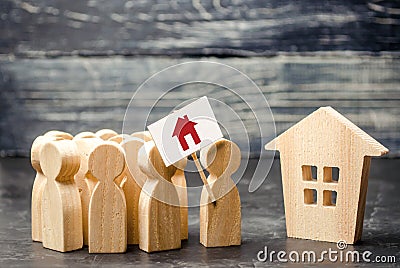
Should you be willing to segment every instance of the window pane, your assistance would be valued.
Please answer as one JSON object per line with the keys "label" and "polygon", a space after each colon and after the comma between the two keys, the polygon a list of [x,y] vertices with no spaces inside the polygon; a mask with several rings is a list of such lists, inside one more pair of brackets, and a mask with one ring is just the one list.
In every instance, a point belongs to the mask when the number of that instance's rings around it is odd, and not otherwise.
{"label": "window pane", "polygon": [[336,191],[324,190],[323,193],[323,205],[326,206],[336,206],[337,194],[337,192]]}
{"label": "window pane", "polygon": [[304,189],[304,203],[307,204],[317,204],[317,193],[316,189],[306,189],[308,188]]}
{"label": "window pane", "polygon": [[324,167],[323,172],[324,175],[322,176],[324,177],[323,180],[325,182],[333,182],[337,183],[339,179],[339,168],[337,167]]}
{"label": "window pane", "polygon": [[317,168],[316,166],[304,165],[302,167],[302,172],[303,180],[306,181],[316,181],[317,179]]}

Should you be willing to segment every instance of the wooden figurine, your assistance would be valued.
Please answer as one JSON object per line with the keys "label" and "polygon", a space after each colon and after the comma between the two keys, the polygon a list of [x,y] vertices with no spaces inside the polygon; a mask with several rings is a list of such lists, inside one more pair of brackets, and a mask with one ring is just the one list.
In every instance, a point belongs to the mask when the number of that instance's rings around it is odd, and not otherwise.
{"label": "wooden figurine", "polygon": [[[388,153],[388,149],[383,146],[331,107],[321,107],[266,145],[267,150],[279,150],[280,154],[287,233],[288,237],[334,242],[342,240],[349,244],[353,244],[361,238],[371,156],[380,156]],[[311,171],[316,170],[315,174]]]}
{"label": "wooden figurine", "polygon": [[98,138],[93,132],[85,131],[83,132],[81,132],[74,136],[73,138],[74,140],[84,138]]}
{"label": "wooden figurine", "polygon": [[138,155],[139,159],[138,162],[141,169],[147,176],[148,178],[143,187],[140,195],[139,204],[139,248],[147,252],[161,251],[166,250],[176,249],[181,247],[180,223],[180,212],[178,195],[175,187],[171,182],[171,178],[175,173],[177,169],[173,165],[166,167],[153,141],[145,142]]}
{"label": "wooden figurine", "polygon": [[56,130],[52,130],[47,132],[42,136],[51,137],[55,137],[60,138],[66,140],[72,140],[73,138],[73,136],[69,133],[61,131]]}
{"label": "wooden figurine", "polygon": [[[147,176],[142,171],[139,167],[138,160],[138,155],[139,151],[144,144],[145,143],[152,140],[151,136],[147,130],[142,132],[137,132],[130,134],[133,138],[129,143],[123,146],[126,152],[128,169],[129,169],[130,173],[137,184],[138,184],[141,189],[147,180]],[[136,202],[140,201],[138,196]]]}
{"label": "wooden figurine", "polygon": [[42,219],[43,229],[42,238],[44,247],[62,252],[70,251],[82,248],[83,244],[82,223],[82,212],[79,192],[74,182],[74,176],[78,171],[80,164],[80,159],[78,151],[74,142],[70,140],[60,140],[45,143],[42,148],[40,154],[40,165],[47,179],[42,198]]}
{"label": "wooden figurine", "polygon": [[[140,132],[135,132],[130,135],[135,139],[132,139],[132,144],[123,146],[125,148],[126,148],[127,163],[130,173],[133,177],[135,181],[139,186],[141,189],[145,183],[147,179],[147,178],[146,174],[142,172],[143,171],[139,168],[138,159],[138,153],[141,148],[144,144],[144,143],[152,140],[152,138],[149,132],[147,131],[144,131]],[[137,141],[138,142],[133,142],[133,141]],[[139,199],[137,199],[138,203]],[[127,148],[129,147],[130,149]]]}
{"label": "wooden figurine", "polygon": [[148,136],[138,134],[136,135],[147,139],[145,140],[133,136],[125,135],[118,135],[110,138],[110,141],[114,141],[120,144],[125,151],[126,159],[126,168],[120,186],[124,192],[127,206],[127,238],[128,244],[139,244],[138,210],[140,193],[144,183],[147,179],[146,175],[141,171],[138,165],[138,152],[145,142],[151,140]]}
{"label": "wooden figurine", "polygon": [[[187,164],[187,157],[176,163],[177,169],[175,175],[171,179],[172,183],[176,186],[176,189],[178,193],[180,207],[181,225],[181,240],[188,240],[188,201],[186,184],[186,180],[184,172],[185,168]],[[142,132],[138,132],[131,134],[133,137],[137,137],[149,142],[152,138],[149,131],[144,131]],[[141,171],[135,169],[133,173],[134,175]],[[141,177],[143,176],[138,176]]]}
{"label": "wooden figurine", "polygon": [[138,184],[136,177],[139,179],[147,177],[140,170],[137,161],[137,155],[139,150],[143,145],[145,141],[126,135],[118,135],[108,139],[121,145],[125,152],[125,171],[115,180],[124,192],[125,196],[127,212],[127,227],[128,245],[135,245],[139,244],[138,212],[140,191],[144,183]]}
{"label": "wooden figurine", "polygon": [[151,135],[149,131],[142,131],[140,132],[135,132],[130,135],[133,137],[134,137],[147,141],[145,142],[152,140],[152,139]]}
{"label": "wooden figurine", "polygon": [[83,239],[83,244],[88,246],[88,222],[89,204],[92,193],[97,181],[87,175],[88,171],[88,165],[89,157],[90,153],[94,147],[102,143],[103,140],[87,133],[83,132],[74,137],[73,139],[77,146],[78,150],[80,154],[80,166],[79,170],[75,176],[75,182],[79,190],[82,208],[82,217]]}
{"label": "wooden figurine", "polygon": [[31,163],[36,172],[36,174],[32,190],[31,207],[31,222],[32,236],[32,240],[42,242],[42,221],[41,223],[42,197],[43,191],[47,180],[41,168],[40,163],[40,150],[43,144],[46,139],[44,136],[38,136],[34,141],[32,145],[31,152]]}
{"label": "wooden figurine", "polygon": [[126,135],[120,134],[118,135],[116,135],[109,138],[108,141],[112,141],[117,143],[120,144],[124,139],[125,138],[130,135]]}
{"label": "wooden figurine", "polygon": [[[125,165],[123,172],[114,180],[114,183],[120,187],[122,183],[126,177],[126,170],[127,166]],[[123,136],[127,137],[130,135],[126,135],[120,134],[118,135],[116,135],[109,138],[108,141],[115,142],[118,144],[119,144],[123,141],[124,137]],[[126,199],[126,196],[125,197]]]}
{"label": "wooden figurine", "polygon": [[44,143],[51,140],[51,137],[39,136],[34,140],[32,145],[31,152],[31,163],[36,172],[36,174],[33,185],[32,189],[31,208],[31,222],[32,236],[32,240],[40,242],[42,241],[42,197],[44,188],[47,180],[44,174],[40,165],[40,151]]}
{"label": "wooden figurine", "polygon": [[98,180],[98,182],[93,191],[90,202],[89,209],[89,253],[121,253],[126,251],[127,245],[127,226],[126,203],[123,191],[115,184],[114,180],[124,171],[125,163],[125,157],[122,149],[117,143],[106,141],[94,147],[90,154],[88,165],[88,176]]}
{"label": "wooden figurine", "polygon": [[188,200],[186,184],[186,180],[184,171],[187,164],[187,158],[183,158],[182,160],[177,162],[175,165],[177,168],[176,173],[172,176],[171,180],[174,185],[176,188],[178,194],[180,207],[181,232],[181,240],[187,240],[188,238]]}
{"label": "wooden figurine", "polygon": [[107,140],[108,140],[112,137],[117,135],[119,134],[114,131],[115,130],[108,129],[102,129],[98,131],[94,134],[98,137],[106,141]]}
{"label": "wooden figurine", "polygon": [[42,197],[44,189],[46,182],[46,178],[41,168],[40,163],[40,151],[44,143],[49,141],[56,140],[69,139],[73,136],[67,133],[59,131],[51,131],[42,136],[38,136],[34,141],[32,145],[31,152],[31,163],[37,174],[36,174],[32,189],[31,208],[31,218],[32,240],[35,241],[42,242]]}
{"label": "wooden figurine", "polygon": [[205,166],[210,175],[207,180],[216,199],[213,203],[204,186],[201,197],[200,218],[200,243],[207,247],[219,247],[237,245],[241,245],[241,206],[239,192],[234,182],[231,178],[232,174],[239,168],[241,159],[241,152],[238,146],[231,141],[225,139],[221,139],[212,144],[204,148],[200,152],[200,160],[203,166]]}

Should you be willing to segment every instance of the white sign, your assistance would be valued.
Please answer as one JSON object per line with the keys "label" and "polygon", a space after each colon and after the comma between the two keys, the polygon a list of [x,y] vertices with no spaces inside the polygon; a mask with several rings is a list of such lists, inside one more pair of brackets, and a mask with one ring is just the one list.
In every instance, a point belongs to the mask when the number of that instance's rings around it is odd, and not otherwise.
{"label": "white sign", "polygon": [[203,97],[180,109],[154,123],[148,126],[148,128],[166,166],[169,166],[208,145],[223,137],[222,133],[220,129],[207,97]]}

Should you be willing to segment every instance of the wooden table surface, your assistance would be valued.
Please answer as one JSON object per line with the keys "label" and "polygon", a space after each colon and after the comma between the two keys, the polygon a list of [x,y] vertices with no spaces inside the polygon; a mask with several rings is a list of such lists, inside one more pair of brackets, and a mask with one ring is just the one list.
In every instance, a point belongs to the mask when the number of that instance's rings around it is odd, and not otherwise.
{"label": "wooden table surface", "polygon": [[[69,266],[78,267],[105,266],[120,267],[128,265],[139,265],[143,267],[159,266],[164,267],[182,266],[189,267],[208,266],[223,267],[227,266],[246,267],[270,266],[280,264],[281,268],[294,263],[278,263],[275,257],[275,262],[258,262],[257,253],[267,245],[269,251],[275,251],[284,250],[288,252],[295,250],[299,252],[310,250],[317,252],[330,249],[337,250],[336,243],[329,243],[287,238],[285,230],[285,217],[284,213],[279,160],[275,159],[270,173],[260,189],[253,193],[247,191],[249,179],[255,164],[255,160],[251,161],[247,171],[240,181],[238,185],[242,203],[242,238],[243,242],[241,246],[225,248],[205,248],[199,244],[199,208],[189,209],[189,240],[182,243],[182,249],[157,253],[148,254],[140,250],[135,246],[129,246],[126,254],[88,254],[87,248],[68,253],[60,253],[43,248],[41,244],[31,241],[30,230],[30,197],[34,173],[27,158],[6,158],[0,160],[0,267],[9,267],[25,266],[38,267],[60,267]],[[373,253],[371,260],[376,256],[395,256],[397,263],[400,263],[400,210],[398,193],[400,189],[400,182],[398,178],[400,159],[373,159],[371,169],[362,240],[354,246],[349,245],[346,250],[355,250],[362,252],[368,250]],[[201,181],[197,174],[189,173],[187,179],[189,183],[198,185]],[[368,266],[387,267],[396,264],[369,263],[361,262],[358,266]],[[347,264],[335,262],[334,266],[343,266]],[[327,260],[322,264],[330,264]]]}

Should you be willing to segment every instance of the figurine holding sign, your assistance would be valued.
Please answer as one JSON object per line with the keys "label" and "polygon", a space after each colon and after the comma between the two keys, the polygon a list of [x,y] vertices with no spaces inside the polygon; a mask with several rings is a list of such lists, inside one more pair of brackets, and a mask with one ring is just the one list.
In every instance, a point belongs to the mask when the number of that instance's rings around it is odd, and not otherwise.
{"label": "figurine holding sign", "polygon": [[[159,120],[148,127],[157,148],[152,147],[152,150],[157,149],[164,163],[153,165],[152,171],[158,171],[161,166],[168,167],[191,154],[204,185],[203,195],[208,197],[203,199],[207,201],[201,205],[206,207],[201,209],[202,213],[202,226],[201,230],[202,244],[207,247],[238,245],[240,244],[241,217],[240,208],[240,200],[238,192],[230,176],[238,168],[240,161],[240,149],[233,143],[224,139],[219,126],[207,97],[203,97],[176,111],[166,117]],[[230,157],[220,165],[216,164],[208,153],[205,163],[210,166],[211,181],[216,183],[214,187],[210,186],[205,175],[202,167],[195,152],[210,145],[217,144],[220,139],[223,144],[231,145],[235,148],[234,152],[226,146],[226,150],[218,151],[219,159],[225,158],[227,152],[237,154],[232,158]],[[217,199],[226,196],[219,190],[228,188],[233,190],[226,191],[234,194],[234,201],[235,213],[231,215],[235,218],[231,222],[229,215],[222,211],[226,202],[219,203],[219,209],[213,211],[211,217],[206,217],[207,206],[209,202],[218,202]],[[223,226],[234,223],[234,232],[228,231],[229,234],[227,240],[219,239],[212,241],[207,238],[216,234],[219,229],[211,228],[207,228],[215,225],[211,222],[218,218],[218,223]],[[149,169],[149,163],[143,163],[148,171]],[[158,237],[159,241],[164,241],[164,237]],[[222,172],[217,171],[222,168]],[[220,177],[225,179],[218,180]]]}

